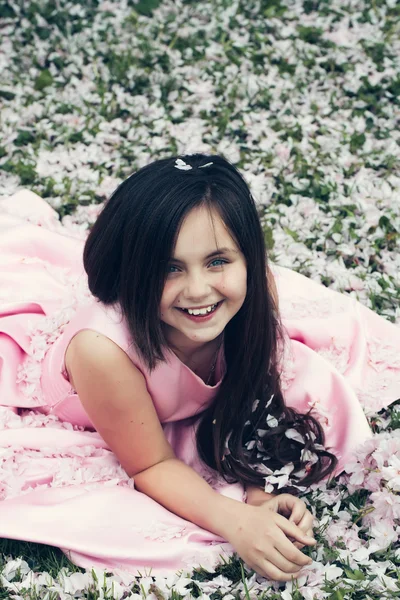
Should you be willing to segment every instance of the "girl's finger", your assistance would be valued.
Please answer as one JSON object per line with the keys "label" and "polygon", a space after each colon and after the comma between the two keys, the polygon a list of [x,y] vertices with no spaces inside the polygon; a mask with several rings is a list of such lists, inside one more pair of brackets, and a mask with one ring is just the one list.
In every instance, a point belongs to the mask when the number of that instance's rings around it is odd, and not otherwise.
{"label": "girl's finger", "polygon": [[290,516],[290,520],[296,524],[299,525],[302,521],[307,513],[308,512],[305,503],[300,503],[299,501],[293,508],[293,510]]}
{"label": "girl's finger", "polygon": [[[278,535],[275,538],[274,547],[282,556],[285,560],[299,569],[312,563],[312,560],[298,549],[293,543],[289,541],[287,537],[282,532],[282,536]],[[284,571],[282,559],[278,555],[272,554],[274,558],[273,561],[268,555],[268,560],[270,560]],[[275,563],[275,559],[279,561]]]}
{"label": "girl's finger", "polygon": [[289,574],[282,571],[274,565],[268,560],[264,560],[259,566],[253,567],[255,571],[264,577],[277,581],[284,582],[292,581],[292,579],[297,579],[301,574],[300,570]]}
{"label": "girl's finger", "polygon": [[[305,544],[295,541],[293,541],[293,545],[297,548],[301,550],[301,549],[305,547]],[[313,535],[313,531],[314,530],[310,529],[306,531],[305,530],[306,535],[307,535],[312,537]]]}
{"label": "girl's finger", "polygon": [[306,511],[300,521],[296,522],[295,520],[296,525],[302,529],[302,531],[306,532],[313,527],[314,519],[313,515],[307,510]]}
{"label": "girl's finger", "polygon": [[278,496],[279,502],[279,511],[286,515],[290,515],[289,518],[290,522],[298,523],[301,519],[307,509],[306,504],[300,499],[292,495],[288,494],[282,494]]}
{"label": "girl's finger", "polygon": [[295,524],[299,525],[299,524],[303,518],[306,511],[307,510],[305,505],[305,503],[303,507],[301,504],[295,504],[289,519],[290,521],[295,523]]}
{"label": "girl's finger", "polygon": [[305,545],[299,542],[293,542],[293,544],[296,548],[300,550],[305,547]]}
{"label": "girl's finger", "polygon": [[[290,536],[295,540],[302,543],[306,545],[314,545],[317,541],[312,537],[307,536],[298,526],[281,515],[277,514],[275,518],[276,518],[276,523],[286,536]],[[288,539],[288,543],[290,543]]]}
{"label": "girl's finger", "polygon": [[305,555],[301,553],[304,559],[307,559],[307,562],[303,561],[303,565],[300,565],[296,562],[289,560],[275,547],[273,551],[268,554],[268,561],[270,562],[283,572],[286,574],[293,574],[298,572],[300,568],[307,565],[312,563],[308,559]]}

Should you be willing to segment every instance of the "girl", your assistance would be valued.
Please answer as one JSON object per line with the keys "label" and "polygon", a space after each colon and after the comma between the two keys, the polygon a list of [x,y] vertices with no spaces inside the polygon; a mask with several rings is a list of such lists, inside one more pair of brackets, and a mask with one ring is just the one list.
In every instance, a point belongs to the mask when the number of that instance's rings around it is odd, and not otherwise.
{"label": "girl", "polygon": [[[54,336],[41,361],[41,390],[24,403],[10,400],[8,406],[25,406],[98,433],[96,438],[118,459],[128,477],[134,480],[135,490],[129,490],[129,510],[114,496],[115,519],[122,518],[127,532],[131,512],[137,513],[132,530],[138,537],[126,546],[130,557],[106,545],[106,534],[95,551],[88,541],[99,533],[91,524],[76,540],[30,534],[30,539],[62,545],[73,551],[70,558],[87,567],[82,555],[112,566],[179,568],[189,547],[199,552],[195,534],[202,535],[200,546],[228,542],[247,564],[263,576],[284,582],[299,575],[301,568],[312,561],[300,551],[306,545],[314,546],[312,515],[294,494],[342,471],[353,449],[371,435],[360,401],[374,388],[382,406],[397,399],[400,386],[399,370],[388,361],[382,377],[387,382],[384,395],[378,387],[369,343],[391,345],[394,353],[400,350],[399,330],[361,305],[284,269],[268,266],[261,226],[250,190],[240,173],[223,157],[198,154],[159,160],[137,171],[118,187],[101,212],[88,237],[82,253],[90,293]],[[56,264],[67,263],[78,274],[81,246],[73,239],[68,257],[65,248],[54,248]],[[179,549],[160,540],[159,532],[168,520],[169,529],[179,526],[186,543]],[[9,498],[2,535],[16,538],[15,498]],[[329,354],[334,338],[340,334],[345,366]],[[137,523],[155,521],[155,538],[145,526],[142,535]],[[289,316],[283,326],[278,311],[278,298]],[[49,518],[54,523],[55,508],[46,498]]]}

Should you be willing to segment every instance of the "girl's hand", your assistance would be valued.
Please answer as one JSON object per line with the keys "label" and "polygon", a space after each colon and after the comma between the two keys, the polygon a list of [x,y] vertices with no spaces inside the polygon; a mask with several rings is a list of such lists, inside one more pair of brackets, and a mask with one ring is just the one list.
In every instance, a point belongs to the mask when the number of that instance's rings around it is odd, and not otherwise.
{"label": "girl's hand", "polygon": [[[237,519],[229,523],[229,530],[224,532],[224,536],[232,545],[244,562],[262,576],[278,581],[288,581],[299,576],[302,567],[311,564],[312,560],[306,556],[290,541],[289,536],[303,545],[315,545],[315,541],[312,537],[308,537],[295,523],[290,521],[276,510],[279,505],[279,496],[259,506],[253,506],[245,504],[238,505]],[[282,508],[286,506],[283,500]]]}
{"label": "girl's hand", "polygon": [[[290,494],[280,494],[272,497],[268,502],[271,509],[289,518],[289,522],[293,522],[295,524],[307,535],[311,537],[313,536],[313,527],[315,519],[311,512],[307,508],[305,503],[300,499]],[[295,540],[290,536],[289,538],[298,549],[303,548],[305,544],[303,544]]]}
{"label": "girl's hand", "polygon": [[[261,488],[250,486],[247,489],[247,503],[255,506],[259,506],[264,503],[275,498],[278,499],[278,503],[271,505],[275,511],[280,513],[289,518],[289,522],[293,522],[306,534],[313,537],[313,525],[315,520],[313,516],[306,507],[305,503],[298,498],[290,494],[265,493]],[[295,541],[294,545],[301,550],[305,545]],[[288,538],[292,541],[294,539]]]}

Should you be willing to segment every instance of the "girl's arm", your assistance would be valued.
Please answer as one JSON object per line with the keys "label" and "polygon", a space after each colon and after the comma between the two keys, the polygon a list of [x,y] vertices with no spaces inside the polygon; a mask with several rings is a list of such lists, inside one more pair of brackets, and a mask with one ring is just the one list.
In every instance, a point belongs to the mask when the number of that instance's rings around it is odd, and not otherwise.
{"label": "girl's arm", "polygon": [[176,457],[172,448],[166,439],[143,375],[133,364],[124,351],[107,337],[90,330],[82,330],[72,339],[66,353],[66,369],[84,407],[95,428],[116,456],[125,470],[134,480],[136,489],[146,494],[172,512],[226,539],[229,529],[236,520],[238,510],[248,509],[245,504],[226,497],[214,491],[200,475]]}
{"label": "girl's arm", "polygon": [[229,540],[232,529],[232,523],[237,521],[241,512],[246,505],[242,503],[224,496],[214,491],[208,483],[190,467],[176,458],[169,458],[137,474],[134,478],[136,488],[148,495],[172,512],[197,525],[220,536],[225,540]]}

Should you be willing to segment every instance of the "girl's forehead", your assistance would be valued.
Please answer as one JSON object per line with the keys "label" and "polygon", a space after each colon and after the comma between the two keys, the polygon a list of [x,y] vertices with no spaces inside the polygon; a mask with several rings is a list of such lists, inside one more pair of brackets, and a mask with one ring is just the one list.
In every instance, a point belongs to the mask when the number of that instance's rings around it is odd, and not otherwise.
{"label": "girl's forehead", "polygon": [[237,251],[238,247],[235,241],[220,215],[217,211],[208,209],[207,207],[199,207],[191,211],[184,220],[178,233],[174,251],[174,257],[183,260],[183,256],[203,257],[221,248],[227,248],[233,251]]}
{"label": "girl's forehead", "polygon": [[200,244],[204,244],[217,241],[219,246],[221,242],[226,243],[231,240],[234,243],[230,232],[218,211],[215,209],[203,206],[192,209],[185,218],[178,232],[176,246],[186,243],[193,243],[193,240]]}

